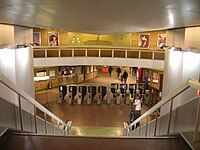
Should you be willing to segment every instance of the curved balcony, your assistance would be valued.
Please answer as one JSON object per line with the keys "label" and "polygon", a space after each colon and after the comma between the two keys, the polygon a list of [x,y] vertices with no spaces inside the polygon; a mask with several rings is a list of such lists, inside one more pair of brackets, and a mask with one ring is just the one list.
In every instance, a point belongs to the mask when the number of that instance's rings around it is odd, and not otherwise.
{"label": "curved balcony", "polygon": [[164,69],[164,65],[165,51],[158,49],[145,49],[137,48],[115,47],[97,47],[93,46],[83,47],[63,47],[65,46],[59,47],[45,47],[41,46],[43,47],[34,47],[34,65],[35,67],[42,66],[61,66],[88,65],[103,65],[116,66],[139,67],[157,69]]}

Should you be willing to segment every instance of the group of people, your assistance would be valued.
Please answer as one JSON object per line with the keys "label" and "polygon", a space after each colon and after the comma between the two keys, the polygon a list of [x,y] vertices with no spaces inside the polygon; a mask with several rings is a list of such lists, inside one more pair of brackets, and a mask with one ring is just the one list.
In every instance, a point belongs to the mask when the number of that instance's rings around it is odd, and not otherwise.
{"label": "group of people", "polygon": [[127,82],[128,74],[126,70],[124,70],[123,74],[122,71],[120,67],[117,67],[116,71],[117,73],[117,77],[120,78],[120,79],[122,83],[126,83]]}
{"label": "group of people", "polygon": [[[130,118],[130,123],[132,123],[133,122],[141,116],[141,109],[142,105],[141,100],[138,96],[133,102],[132,106],[131,104]],[[134,126],[132,126],[132,130],[135,130],[133,129],[139,127],[139,121],[136,125],[136,127]]]}

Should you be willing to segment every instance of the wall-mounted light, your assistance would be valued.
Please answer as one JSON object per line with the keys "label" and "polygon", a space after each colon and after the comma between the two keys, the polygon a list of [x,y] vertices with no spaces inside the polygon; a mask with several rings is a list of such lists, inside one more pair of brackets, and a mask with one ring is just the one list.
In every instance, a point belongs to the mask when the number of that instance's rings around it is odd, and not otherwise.
{"label": "wall-mounted light", "polygon": [[182,51],[182,48],[180,47],[168,47],[167,50],[172,51]]}
{"label": "wall-mounted light", "polygon": [[33,47],[33,44],[29,43],[30,44],[20,44],[15,47],[17,48],[22,48]]}

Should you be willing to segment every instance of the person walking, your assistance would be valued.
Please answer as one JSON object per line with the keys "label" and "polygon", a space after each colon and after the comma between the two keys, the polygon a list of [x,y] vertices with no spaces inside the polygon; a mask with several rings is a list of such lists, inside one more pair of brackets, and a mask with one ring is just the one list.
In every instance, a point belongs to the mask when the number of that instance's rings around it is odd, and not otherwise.
{"label": "person walking", "polygon": [[120,67],[117,67],[116,71],[118,76],[118,80],[120,76],[121,71],[122,72]]}
{"label": "person walking", "polygon": [[[134,104],[135,105],[135,109],[136,119],[138,119],[141,115],[141,101],[139,97],[136,97]],[[139,127],[140,123],[139,122],[136,124],[136,128]]]}
{"label": "person walking", "polygon": [[112,73],[112,69],[113,70],[112,66],[109,66],[108,70],[111,77]]}
{"label": "person walking", "polygon": [[126,83],[127,82],[128,74],[126,71],[127,70],[124,70],[123,77],[124,83]]}

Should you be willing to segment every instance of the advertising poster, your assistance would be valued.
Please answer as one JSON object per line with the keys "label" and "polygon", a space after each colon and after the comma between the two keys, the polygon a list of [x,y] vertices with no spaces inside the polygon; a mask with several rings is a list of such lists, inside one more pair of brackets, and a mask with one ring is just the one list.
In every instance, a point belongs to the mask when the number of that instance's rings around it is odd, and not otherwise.
{"label": "advertising poster", "polygon": [[163,49],[166,45],[166,34],[158,34],[158,40],[157,44],[158,48],[159,48]]}
{"label": "advertising poster", "polygon": [[34,46],[41,46],[41,32],[33,32],[33,42]]}
{"label": "advertising poster", "polygon": [[59,46],[59,37],[58,33],[53,33],[49,32],[48,35],[48,45],[51,46]]}
{"label": "advertising poster", "polygon": [[140,34],[139,37],[139,47],[144,48],[149,48],[150,44],[150,34]]}

